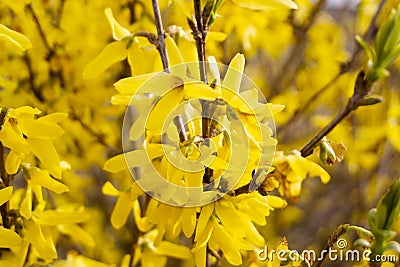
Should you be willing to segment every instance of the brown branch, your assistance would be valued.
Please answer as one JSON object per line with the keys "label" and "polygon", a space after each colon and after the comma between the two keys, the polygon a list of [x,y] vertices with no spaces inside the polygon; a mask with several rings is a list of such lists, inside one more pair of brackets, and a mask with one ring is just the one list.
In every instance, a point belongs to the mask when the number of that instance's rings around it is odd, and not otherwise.
{"label": "brown branch", "polygon": [[155,24],[157,29],[157,41],[158,41],[156,46],[161,58],[163,67],[165,72],[169,72],[168,67],[169,67],[169,63],[166,50],[165,43],[165,39],[163,26],[162,22],[161,15],[158,3],[158,0],[152,0]]}
{"label": "brown branch", "polygon": [[[5,148],[2,143],[1,141],[0,143],[0,189],[2,189],[9,186],[9,178],[6,171],[5,166],[6,159],[5,154]],[[7,202],[0,206],[0,211],[2,219],[2,223],[5,228],[10,228],[10,220],[8,212],[9,208],[9,203]],[[5,107],[1,109],[0,118],[0,131],[4,123],[7,113],[7,107],[6,109]]]}
{"label": "brown branch", "polygon": [[362,70],[357,76],[352,97],[350,97],[347,104],[334,118],[334,119],[319,132],[305,145],[303,147],[300,151],[302,156],[306,157],[312,154],[315,146],[319,143],[321,139],[329,133],[344,119],[353,111],[357,109],[360,106],[364,105],[366,97],[370,92],[371,88],[371,84],[369,84],[364,80],[365,74]]}
{"label": "brown branch", "polygon": [[26,65],[28,70],[29,82],[30,88],[34,95],[39,101],[43,103],[45,100],[41,90],[35,85],[35,74],[33,70],[32,65],[31,59],[27,52],[26,54],[25,52],[24,59],[25,65]]}
{"label": "brown branch", "polygon": [[[326,91],[334,84],[339,77],[346,73],[355,69],[357,65],[357,58],[362,50],[360,45],[356,41],[355,43],[356,47],[351,56],[349,60],[341,64],[341,70],[326,84],[314,93],[305,103],[295,110],[291,118],[289,118],[285,125],[278,127],[277,132],[281,132],[285,131],[288,127],[290,125],[298,119],[311,105],[313,103]],[[363,36],[363,39],[367,41],[371,40],[375,35],[377,31],[377,27],[376,23],[379,16],[387,0],[382,0],[379,5],[377,10],[372,19],[368,27]]]}
{"label": "brown branch", "polygon": [[205,49],[208,26],[204,24],[202,11],[201,8],[201,1],[199,0],[194,0],[194,8],[195,14],[196,26],[193,30],[193,35],[196,42],[196,45],[198,56],[200,72],[200,76],[201,80],[205,83],[208,83],[207,79],[206,70],[206,64]]}

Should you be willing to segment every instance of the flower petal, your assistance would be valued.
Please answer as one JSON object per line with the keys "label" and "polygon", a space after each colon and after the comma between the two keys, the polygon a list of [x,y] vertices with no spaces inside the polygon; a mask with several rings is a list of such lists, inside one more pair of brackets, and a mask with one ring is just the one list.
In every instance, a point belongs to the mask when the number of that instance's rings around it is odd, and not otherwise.
{"label": "flower petal", "polygon": [[79,223],[87,221],[89,219],[89,215],[87,211],[85,209],[81,209],[79,210],[70,211],[54,210],[46,210],[39,214],[37,220],[38,223],[44,225],[70,224]]}
{"label": "flower petal", "polygon": [[167,241],[162,241],[157,248],[156,246],[157,254],[165,256],[172,257],[180,259],[189,259],[192,255],[189,248],[184,246],[178,245]]}
{"label": "flower petal", "polygon": [[126,46],[125,42],[120,41],[116,41],[107,45],[95,59],[88,64],[84,70],[83,75],[84,79],[91,79],[96,78],[107,69],[114,64],[125,59],[127,56]]}
{"label": "flower petal", "polygon": [[43,164],[48,170],[50,174],[57,178],[61,178],[61,170],[60,161],[57,153],[54,146],[50,140],[34,138],[28,138],[27,140],[30,148],[32,152]]}
{"label": "flower petal", "polygon": [[67,113],[55,112],[57,113],[52,113],[48,115],[44,116],[41,117],[36,120],[38,121],[53,123],[59,123],[63,121],[68,117],[68,113]]}
{"label": "flower petal", "polygon": [[34,185],[39,185],[48,189],[58,194],[64,193],[69,191],[69,188],[65,185],[55,180],[49,176],[49,172],[46,170],[42,170],[34,172],[31,175],[31,184]]}
{"label": "flower petal", "polygon": [[6,187],[0,190],[0,206],[2,205],[11,199],[12,194],[13,190],[13,186],[9,186],[7,187]]}
{"label": "flower petal", "polygon": [[109,196],[117,196],[121,193],[112,185],[112,183],[108,181],[103,185],[102,189],[102,193]]}
{"label": "flower petal", "polygon": [[125,37],[129,36],[131,34],[129,30],[120,25],[115,19],[112,12],[111,7],[110,9],[109,7],[105,9],[105,14],[109,23],[111,27],[114,40],[120,40]]}
{"label": "flower petal", "polygon": [[229,89],[234,91],[235,92],[239,92],[240,87],[245,63],[245,59],[243,55],[238,53],[235,56],[231,61],[229,65],[229,67],[225,76],[223,80],[222,86]]}
{"label": "flower petal", "polygon": [[124,192],[120,194],[112,212],[111,217],[111,223],[113,227],[118,229],[122,227],[125,224],[132,209],[131,196],[130,192]]}
{"label": "flower petal", "polygon": [[41,228],[38,224],[33,221],[27,219],[26,224],[26,234],[25,239],[29,241],[37,251],[39,253],[40,257],[44,258],[46,260],[56,259],[57,257],[57,253],[54,244],[51,240],[45,238]]}
{"label": "flower petal", "polygon": [[0,38],[6,39],[13,44],[13,46],[23,51],[27,49],[32,47],[32,45],[28,38],[24,35],[20,33],[10,29],[5,26],[1,24],[0,25]]}
{"label": "flower petal", "polygon": [[18,246],[20,245],[22,241],[19,235],[13,231],[2,227],[1,229],[0,227],[0,247],[3,248],[9,248],[13,247]]}
{"label": "flower petal", "polygon": [[11,150],[7,157],[5,165],[6,171],[9,174],[16,174],[18,171],[21,161],[24,157],[24,154],[15,152],[14,150]]}
{"label": "flower petal", "polygon": [[34,138],[52,139],[56,138],[60,136],[64,133],[64,130],[58,125],[54,123],[43,121],[31,119],[24,119],[19,125],[19,126],[21,130],[27,137]]}

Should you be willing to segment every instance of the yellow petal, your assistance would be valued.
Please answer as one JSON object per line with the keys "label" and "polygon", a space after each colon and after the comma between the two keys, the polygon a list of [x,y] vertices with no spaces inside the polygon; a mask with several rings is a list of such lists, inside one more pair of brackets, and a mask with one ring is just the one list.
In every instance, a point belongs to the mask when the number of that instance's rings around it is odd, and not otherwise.
{"label": "yellow petal", "polygon": [[97,77],[101,74],[107,69],[115,63],[121,61],[125,59],[127,55],[125,42],[120,41],[116,41],[107,45],[95,59],[88,64],[84,70],[83,75],[84,79],[92,79]]}
{"label": "yellow petal", "polygon": [[157,254],[165,256],[172,257],[180,259],[189,259],[192,255],[189,248],[166,241],[162,241],[156,248],[157,252]]}
{"label": "yellow petal", "polygon": [[255,10],[263,10],[271,8],[284,8],[297,9],[298,7],[295,2],[294,2],[290,0],[271,0],[267,1],[261,0],[234,0],[232,1],[243,7]]}
{"label": "yellow petal", "polygon": [[184,96],[186,100],[189,99],[197,99],[214,100],[219,97],[220,97],[219,91],[214,89],[203,83],[189,83],[184,85]]}
{"label": "yellow petal", "polygon": [[135,200],[133,204],[134,217],[136,225],[140,231],[145,232],[149,231],[153,225],[150,223],[148,221],[146,217],[142,218],[141,216],[141,212],[140,205],[138,200]]}
{"label": "yellow petal", "polygon": [[194,241],[197,241],[200,236],[202,235],[211,216],[214,210],[214,203],[212,203],[202,207],[198,221],[196,229],[196,233]]}
{"label": "yellow petal", "polygon": [[28,138],[27,140],[30,148],[32,152],[43,164],[48,170],[50,174],[51,174],[56,178],[61,178],[61,170],[60,161],[57,153],[54,146],[50,140],[33,138]]}
{"label": "yellow petal", "polygon": [[214,228],[213,222],[210,220],[205,227],[200,236],[198,236],[196,235],[197,238],[195,247],[191,250],[192,253],[196,253],[203,248],[206,247],[210,239],[213,232]]}
{"label": "yellow petal", "polygon": [[31,217],[32,211],[32,189],[29,183],[26,189],[26,193],[24,198],[21,203],[20,208],[20,213],[24,218],[28,219]]}
{"label": "yellow petal", "polygon": [[112,185],[112,183],[108,181],[103,185],[102,189],[102,193],[106,195],[113,196],[117,196],[121,193]]}
{"label": "yellow petal", "polygon": [[111,7],[110,9],[109,7],[105,9],[105,14],[110,25],[112,30],[113,36],[113,37],[115,40],[119,40],[130,35],[130,31],[127,29],[121,26],[115,19],[112,12]]}
{"label": "yellow petal", "polygon": [[222,32],[218,32],[208,31],[207,34],[206,41],[216,41],[221,42],[225,40],[227,36],[226,34]]}
{"label": "yellow petal", "polygon": [[245,234],[241,219],[240,218],[241,214],[238,211],[234,206],[232,202],[228,201],[221,200],[216,202],[215,209],[217,215],[221,222],[224,227],[228,229],[233,233],[234,233],[242,238]]}
{"label": "yellow petal", "polygon": [[3,248],[9,248],[21,245],[22,240],[21,239],[19,235],[13,231],[9,229],[4,228],[0,228],[0,247]]}
{"label": "yellow petal", "polygon": [[118,155],[113,157],[107,160],[104,165],[103,169],[107,171],[112,173],[116,173],[127,169],[127,165],[125,160],[125,156],[124,154],[120,154]]}
{"label": "yellow petal", "polygon": [[5,165],[6,171],[9,174],[16,174],[18,171],[21,161],[24,157],[24,154],[15,152],[14,150],[11,150],[7,157]]}
{"label": "yellow petal", "polygon": [[181,86],[183,83],[182,79],[165,72],[159,72],[155,73],[151,73],[125,78],[120,80],[114,84],[115,89],[122,94],[135,94],[140,88],[142,93],[164,93],[171,89]]}
{"label": "yellow petal", "polygon": [[69,188],[65,185],[55,180],[49,176],[49,172],[46,170],[42,170],[34,172],[31,175],[31,184],[34,185],[39,185],[52,191],[58,194],[64,193],[69,191]]}
{"label": "yellow petal", "polygon": [[6,39],[14,45],[12,46],[14,46],[22,51],[32,47],[32,45],[28,38],[24,35],[20,33],[10,29],[5,26],[1,24],[0,25],[0,38]]}
{"label": "yellow petal", "polygon": [[12,110],[9,112],[9,116],[17,118],[27,119],[31,119],[36,115],[40,114],[41,112],[39,109],[28,106],[23,106]]}
{"label": "yellow petal", "polygon": [[61,225],[57,225],[58,230],[62,233],[66,235],[68,235],[75,240],[80,244],[83,244],[89,247],[94,247],[96,243],[95,242],[94,238],[87,232],[79,226],[75,224],[63,224]]}
{"label": "yellow petal", "polygon": [[244,54],[236,54],[236,55],[231,61],[229,65],[229,67],[225,76],[223,80],[222,86],[235,92],[239,92],[240,87],[245,63],[245,59],[243,55]]}
{"label": "yellow petal", "polygon": [[63,121],[68,117],[68,113],[67,113],[55,112],[57,113],[52,113],[48,115],[44,116],[41,117],[36,120],[38,121],[53,123],[59,123]]}
{"label": "yellow petal", "polygon": [[37,222],[43,225],[47,225],[68,224],[79,223],[87,221],[90,217],[87,211],[83,209],[75,211],[50,210],[46,210],[39,214],[38,219],[37,217]]}
{"label": "yellow petal", "polygon": [[321,167],[317,164],[305,158],[298,155],[289,155],[288,157],[287,155],[288,162],[294,173],[302,177],[302,178],[306,178],[307,174],[311,176],[312,177],[319,176],[321,180],[323,183],[327,183],[330,179],[330,177],[328,173]]}
{"label": "yellow petal", "polygon": [[115,267],[115,265],[113,264],[108,264],[93,260],[85,257],[81,255],[77,255],[76,251],[70,251],[67,256],[65,263],[62,263],[61,266],[66,267]]}
{"label": "yellow petal", "polygon": [[9,122],[8,121],[3,124],[2,130],[1,128],[0,133],[0,140],[3,144],[4,146],[9,148],[19,153],[28,153],[29,151],[29,147],[27,141],[23,138],[21,133],[17,133],[13,128]]}
{"label": "yellow petal", "polygon": [[268,205],[272,207],[273,208],[282,208],[286,206],[287,204],[285,200],[277,196],[271,196],[269,195],[264,197],[267,201]]}
{"label": "yellow petal", "polygon": [[54,139],[60,136],[64,133],[64,130],[58,125],[54,123],[43,121],[31,119],[25,119],[19,125],[19,126],[21,130],[27,137],[32,138]]}
{"label": "yellow petal", "polygon": [[46,239],[44,235],[40,226],[34,222],[30,220],[26,220],[26,234],[25,239],[29,241],[35,249],[36,249],[40,256],[46,260],[56,259],[57,257],[57,253],[53,243],[52,240]]}
{"label": "yellow petal", "polygon": [[228,262],[234,265],[241,265],[242,263],[242,258],[239,249],[238,244],[233,239],[219,223],[215,220],[214,223],[214,231],[212,237],[212,238],[220,247],[226,258]]}
{"label": "yellow petal", "polygon": [[207,248],[208,247],[204,246],[202,248],[197,251],[196,250],[195,257],[195,261],[196,267],[206,267],[207,255]]}
{"label": "yellow petal", "polygon": [[167,53],[169,61],[171,67],[170,70],[173,75],[184,78],[186,75],[186,66],[183,64],[184,62],[183,58],[174,40],[168,34],[166,35],[165,44]]}
{"label": "yellow petal", "polygon": [[146,124],[146,129],[153,132],[151,133],[154,135],[162,134],[161,133],[163,127],[162,127],[170,113],[176,106],[183,101],[183,91],[179,88],[172,90],[162,96],[153,108],[148,116]]}
{"label": "yellow petal", "polygon": [[0,190],[0,206],[2,205],[11,199],[12,194],[13,190],[13,186],[9,186],[7,187],[6,187]]}
{"label": "yellow petal", "polygon": [[191,237],[195,229],[196,225],[196,208],[183,208],[182,215],[182,229],[186,237]]}
{"label": "yellow petal", "polygon": [[113,227],[118,229],[122,227],[125,224],[132,209],[132,205],[131,196],[130,192],[124,192],[120,194],[112,212],[111,217],[111,223]]}

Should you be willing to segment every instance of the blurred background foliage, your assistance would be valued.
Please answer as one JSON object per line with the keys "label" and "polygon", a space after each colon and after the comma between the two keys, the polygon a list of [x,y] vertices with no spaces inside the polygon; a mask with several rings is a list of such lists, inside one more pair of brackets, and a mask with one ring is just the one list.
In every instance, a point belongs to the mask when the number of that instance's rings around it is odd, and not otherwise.
{"label": "blurred background foliage", "polygon": [[[82,242],[78,236],[60,236],[57,246],[59,258],[64,258],[71,249],[96,260],[108,263],[118,263],[124,254],[130,254],[133,236],[138,235],[132,216],[123,228],[116,230],[110,225],[110,215],[116,199],[105,195],[100,191],[104,183],[110,179],[117,188],[126,188],[132,181],[128,173],[114,175],[101,170],[106,159],[121,152],[121,126],[125,107],[110,105],[110,98],[115,92],[111,84],[132,74],[126,61],[119,62],[95,79],[84,79],[81,72],[113,38],[103,10],[110,6],[119,23],[134,33],[140,31],[156,32],[150,1],[134,0],[109,1],[97,0],[39,0],[27,1],[1,0],[0,5],[0,23],[27,36],[34,46],[21,54],[8,53],[7,43],[0,41],[0,106],[15,107],[29,105],[39,108],[43,113],[66,112],[70,118],[60,124],[67,132],[54,143],[61,159],[71,164],[71,170],[63,172],[63,181],[70,188],[70,192],[52,197],[57,206],[69,202],[76,202],[86,206],[91,218],[81,225],[93,238]],[[243,53],[247,59],[245,72],[261,89],[269,102],[285,105],[285,109],[275,116],[277,131],[278,149],[288,153],[294,149],[299,149],[343,107],[351,94],[357,71],[366,66],[367,58],[355,41],[355,34],[363,35],[367,43],[372,44],[378,28],[400,2],[389,0],[379,9],[380,1],[371,0],[351,1],[297,0],[298,10],[269,9],[261,11],[243,9],[230,1],[225,1],[213,26],[214,35],[209,35],[207,42],[207,55],[214,55],[218,62],[228,64],[237,52]],[[384,97],[384,102],[370,107],[361,107],[333,130],[327,137],[335,143],[343,142],[348,150],[343,161],[333,166],[325,166],[333,179],[325,185],[317,179],[306,179],[299,199],[291,200],[285,209],[276,211],[269,217],[267,226],[260,229],[269,244],[274,247],[284,235],[293,249],[321,248],[329,235],[339,224],[348,223],[367,227],[367,211],[374,206],[384,191],[399,174],[400,158],[400,63],[398,59],[389,69],[391,75],[374,85],[373,92]],[[197,61],[197,55],[186,20],[185,12],[176,2],[160,1],[164,27],[173,34],[185,61]],[[138,67],[134,75],[152,71],[162,65],[155,49],[145,44],[144,57],[137,62]],[[318,158],[313,154],[312,159],[318,163]]]}

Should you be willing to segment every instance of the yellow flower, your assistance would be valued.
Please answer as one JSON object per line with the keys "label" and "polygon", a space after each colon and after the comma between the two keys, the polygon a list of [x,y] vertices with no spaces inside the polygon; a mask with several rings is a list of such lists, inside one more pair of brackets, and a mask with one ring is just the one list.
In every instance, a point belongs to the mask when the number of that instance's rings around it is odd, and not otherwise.
{"label": "yellow flower", "polygon": [[[241,88],[245,58],[240,53],[233,58],[222,80],[219,71],[219,67],[213,57],[209,57],[210,84],[206,84],[198,80],[197,64],[185,64],[175,44],[169,53],[175,64],[182,64],[170,67],[170,73],[163,72],[145,74],[122,79],[115,84],[115,88],[120,94],[113,97],[112,103],[129,105],[127,113],[139,112],[132,125],[123,125],[131,141],[136,141],[138,145],[137,149],[115,157],[107,161],[105,165],[106,170],[117,162],[122,162],[124,155],[129,168],[140,167],[139,176],[134,178],[146,192],[152,192],[155,197],[165,202],[175,205],[194,206],[220,198],[223,194],[252,180],[250,191],[255,190],[262,182],[262,174],[268,170],[271,164],[276,143],[269,123],[274,112],[279,111],[283,107],[264,103],[258,90],[254,88],[244,91]],[[203,101],[207,101],[213,110],[207,131],[209,136],[205,137],[202,118],[204,112]],[[185,133],[180,133],[177,125],[172,122],[178,115],[186,119]],[[213,171],[208,180],[204,178],[207,167]],[[146,175],[146,179],[140,179],[140,172]],[[258,170],[253,179],[252,174],[254,170]],[[144,137],[144,142],[137,141]],[[206,189],[201,187],[209,185]]]}
{"label": "yellow flower", "polygon": [[110,182],[106,182],[103,186],[102,190],[104,195],[114,196],[118,197],[118,199],[111,215],[111,223],[116,229],[121,228],[125,224],[127,220],[129,215],[133,208],[133,203],[143,192],[137,185],[136,183],[133,183],[127,190],[123,191],[118,191]]}
{"label": "yellow flower", "polygon": [[179,259],[190,259],[191,255],[189,248],[166,241],[162,241],[157,245],[154,243],[158,234],[158,230],[156,229],[145,234],[139,238],[138,245],[135,250],[133,262],[133,265],[137,265],[140,261],[141,266],[164,266],[167,260],[167,257],[171,257]]}
{"label": "yellow flower", "polygon": [[276,157],[274,161],[274,165],[279,175],[282,180],[282,183],[279,189],[281,195],[285,195],[294,200],[295,200],[299,197],[301,190],[302,182],[308,177],[319,177],[323,183],[327,183],[330,179],[330,176],[324,169],[314,162],[303,157],[300,154],[296,153],[286,156],[282,151],[276,152]]}
{"label": "yellow flower", "polygon": [[16,174],[22,161],[28,153],[32,152],[41,162],[46,168],[50,174],[59,179],[61,178],[61,167],[59,158],[52,141],[64,133],[63,129],[57,124],[68,116],[64,113],[56,113],[41,117],[36,120],[35,115],[42,113],[38,109],[26,106],[14,109],[9,109],[6,115],[0,131],[0,141],[11,150],[6,159],[6,170],[8,174]]}

